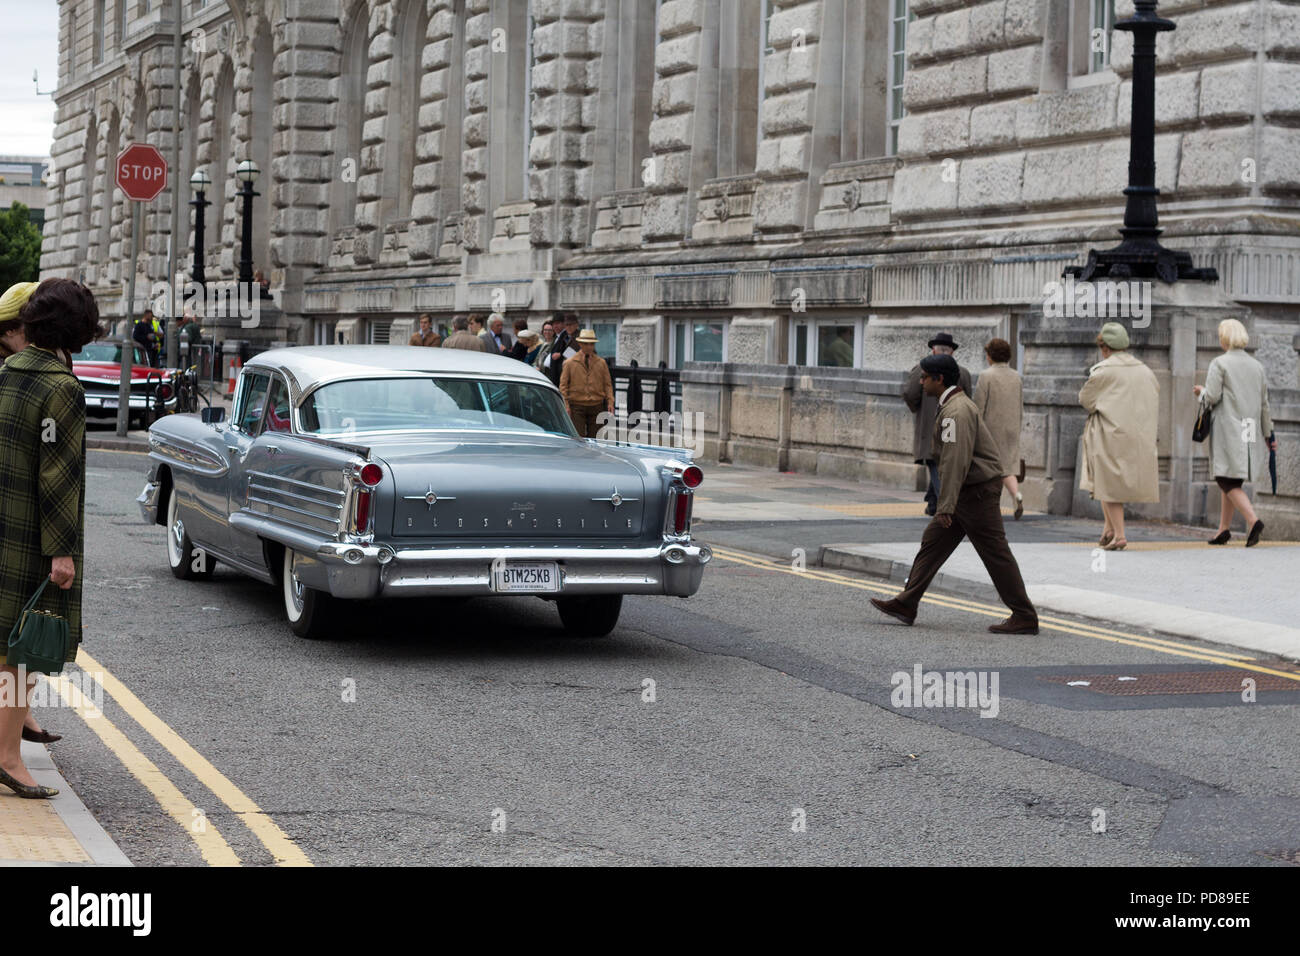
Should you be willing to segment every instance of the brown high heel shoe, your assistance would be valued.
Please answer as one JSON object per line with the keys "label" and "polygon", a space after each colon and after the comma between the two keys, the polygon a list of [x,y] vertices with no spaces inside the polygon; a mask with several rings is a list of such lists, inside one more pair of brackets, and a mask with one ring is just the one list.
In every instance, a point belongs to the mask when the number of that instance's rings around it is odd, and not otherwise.
{"label": "brown high heel shoe", "polygon": [[1121,551],[1125,549],[1128,543],[1126,539],[1120,538],[1112,538],[1107,544],[1102,546],[1102,550],[1113,551]]}

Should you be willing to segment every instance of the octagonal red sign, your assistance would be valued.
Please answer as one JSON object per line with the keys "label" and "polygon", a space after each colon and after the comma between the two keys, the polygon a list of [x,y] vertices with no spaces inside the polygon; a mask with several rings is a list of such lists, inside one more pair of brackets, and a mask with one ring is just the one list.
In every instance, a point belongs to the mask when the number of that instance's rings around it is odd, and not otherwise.
{"label": "octagonal red sign", "polygon": [[115,183],[131,201],[151,201],[167,186],[168,165],[159,150],[149,144],[135,143],[127,146],[117,157]]}

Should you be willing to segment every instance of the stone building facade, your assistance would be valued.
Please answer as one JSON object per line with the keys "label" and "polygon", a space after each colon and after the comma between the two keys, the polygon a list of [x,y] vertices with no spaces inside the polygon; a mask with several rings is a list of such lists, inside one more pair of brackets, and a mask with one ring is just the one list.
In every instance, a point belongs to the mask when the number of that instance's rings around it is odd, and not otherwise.
{"label": "stone building facade", "polygon": [[[403,341],[416,314],[498,309],[538,322],[556,308],[578,310],[619,360],[683,367],[685,408],[703,414],[708,457],[913,484],[919,480],[898,385],[936,329],[952,331],[972,372],[983,365],[980,345],[995,334],[1012,340],[1026,384],[1027,503],[1059,513],[1096,507],[1076,494],[1075,463],[1083,416],[1075,403],[1101,319],[1045,313],[1045,292],[1067,267],[1116,242],[1127,172],[1132,40],[1112,25],[1132,13],[1133,0],[184,0],[180,203],[191,166],[209,169],[208,274],[233,277],[238,254],[234,164],[249,157],[261,166],[253,259],[271,278],[281,311],[256,331],[214,328],[218,335],[269,342]],[[1162,380],[1162,502],[1147,512],[1193,521],[1218,511],[1202,448],[1190,443],[1191,386],[1217,349],[1213,324],[1227,314],[1245,319],[1271,376],[1281,450],[1279,495],[1260,497],[1264,518],[1300,527],[1300,5],[1282,0],[1170,0],[1159,7],[1178,27],[1158,42],[1156,155],[1164,241],[1219,271],[1217,285],[1156,285],[1150,326],[1133,328],[1134,350]],[[170,152],[172,87],[171,0],[61,0],[61,68],[43,263],[46,274],[82,275],[110,314],[122,310],[131,217],[111,183],[112,157],[125,141],[146,139]],[[164,276],[171,192],[150,206],[143,227],[142,278]]]}

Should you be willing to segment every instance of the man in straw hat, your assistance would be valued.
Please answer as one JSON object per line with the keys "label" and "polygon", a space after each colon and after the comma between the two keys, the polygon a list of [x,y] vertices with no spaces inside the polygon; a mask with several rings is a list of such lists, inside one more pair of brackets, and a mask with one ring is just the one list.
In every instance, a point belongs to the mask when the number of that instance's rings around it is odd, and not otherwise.
{"label": "man in straw hat", "polygon": [[578,335],[576,341],[580,348],[579,354],[564,362],[559,387],[579,435],[585,438],[597,438],[598,418],[601,412],[614,413],[615,399],[612,380],[605,360],[595,354],[596,336],[592,330],[584,329]]}

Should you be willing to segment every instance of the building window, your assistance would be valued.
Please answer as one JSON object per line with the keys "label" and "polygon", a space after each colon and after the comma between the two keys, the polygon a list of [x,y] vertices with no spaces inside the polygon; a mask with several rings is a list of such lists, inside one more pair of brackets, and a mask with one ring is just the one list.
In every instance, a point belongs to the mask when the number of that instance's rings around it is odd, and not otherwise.
{"label": "building window", "polygon": [[492,29],[503,29],[508,47],[505,72],[501,73],[493,66],[490,84],[490,123],[489,140],[494,160],[490,163],[489,210],[504,204],[528,199],[528,175],[531,132],[531,68],[533,15],[531,0],[510,0],[492,4]]}
{"label": "building window", "polygon": [[592,322],[589,327],[595,332],[597,339],[595,348],[596,354],[606,359],[609,364],[614,364],[616,359],[618,323],[614,321],[604,321],[602,322]]}
{"label": "building window", "polygon": [[326,345],[335,344],[335,324],[334,320],[321,319],[316,319],[314,325],[315,329],[314,338],[315,345]]}
{"label": "building window", "polygon": [[903,105],[903,96],[906,66],[906,43],[907,25],[913,17],[909,9],[909,0],[891,0],[889,49],[888,104],[887,155],[894,155],[897,151],[898,128],[905,113]]}
{"label": "building window", "polygon": [[105,16],[106,0],[95,0],[94,17],[94,62],[97,66],[103,61],[104,53]]}
{"label": "building window", "polygon": [[[355,225],[358,181],[360,169],[365,103],[366,76],[368,68],[368,20],[365,3],[355,5],[343,45],[343,68],[338,79],[334,143],[336,150],[331,174],[330,233],[332,237],[340,228]],[[345,163],[350,164],[350,174],[345,176]]]}
{"label": "building window", "polygon": [[841,318],[800,318],[791,327],[790,355],[794,365],[816,367],[859,367],[861,363],[861,320],[852,320]]}
{"label": "building window", "polygon": [[117,0],[118,4],[119,18],[119,46],[124,47],[129,25],[130,11],[130,0]]}
{"label": "building window", "polygon": [[370,344],[389,344],[392,323],[388,322],[371,319],[365,321],[367,336],[366,341]]}
{"label": "building window", "polygon": [[1074,77],[1086,77],[1098,74],[1109,74],[1115,18],[1115,0],[1072,0],[1069,15],[1069,76]]}
{"label": "building window", "polygon": [[724,362],[726,355],[726,340],[727,322],[702,320],[674,320],[671,329],[671,366],[680,369],[688,362]]}
{"label": "building window", "polygon": [[757,105],[755,124],[756,149],[761,144],[763,136],[762,125],[762,105],[766,98],[765,79],[765,64],[769,55],[775,52],[770,43],[770,30],[771,18],[776,11],[773,0],[762,0],[762,9],[759,27],[760,31],[757,65]]}

